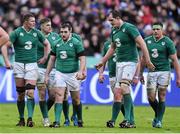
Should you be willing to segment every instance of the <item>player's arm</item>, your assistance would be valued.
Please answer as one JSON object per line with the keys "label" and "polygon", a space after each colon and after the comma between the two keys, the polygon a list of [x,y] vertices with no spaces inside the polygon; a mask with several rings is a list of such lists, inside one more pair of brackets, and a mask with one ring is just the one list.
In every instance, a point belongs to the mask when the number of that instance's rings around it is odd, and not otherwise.
{"label": "player's arm", "polygon": [[40,59],[39,59],[38,63],[40,64],[44,64],[48,58],[48,56],[50,52],[51,49],[49,41],[46,39],[45,39],[43,43],[44,47],[44,56]]}
{"label": "player's arm", "polygon": [[99,63],[94,67],[97,67],[95,68],[99,70],[103,65],[104,67],[104,65],[113,54],[114,54],[115,50],[116,47],[114,43],[111,43],[111,47],[110,47],[105,55],[101,60],[100,63]]}
{"label": "player's arm", "polygon": [[154,70],[155,68],[155,67],[150,60],[149,53],[147,49],[146,45],[142,37],[140,35],[136,37],[135,40],[136,42],[139,46],[140,47],[143,54],[143,59],[144,57],[147,66],[150,70]]}
{"label": "player's arm", "polygon": [[78,53],[78,55],[80,63],[80,68],[76,76],[76,77],[78,80],[82,80],[85,79],[86,75],[86,58],[83,53],[84,53],[84,51],[80,53]]}
{"label": "player's arm", "polygon": [[11,67],[11,62],[9,60],[8,51],[8,47],[10,47],[11,43],[12,42],[7,41],[9,42],[4,43],[6,44],[2,46],[1,49],[2,55],[4,59],[5,65],[7,69],[11,69],[12,65]]}
{"label": "player's arm", "polygon": [[48,63],[45,75],[45,84],[48,84],[49,76],[49,75],[51,71],[54,66],[56,58],[56,55],[52,52],[51,51],[51,55],[49,60]]}
{"label": "player's arm", "polygon": [[2,28],[0,26],[0,48],[3,44],[4,46],[9,40],[9,36],[6,31]]}
{"label": "player's arm", "polygon": [[180,67],[176,53],[171,55],[170,56],[170,57],[172,61],[172,63],[176,72],[176,83],[179,88],[180,86]]}

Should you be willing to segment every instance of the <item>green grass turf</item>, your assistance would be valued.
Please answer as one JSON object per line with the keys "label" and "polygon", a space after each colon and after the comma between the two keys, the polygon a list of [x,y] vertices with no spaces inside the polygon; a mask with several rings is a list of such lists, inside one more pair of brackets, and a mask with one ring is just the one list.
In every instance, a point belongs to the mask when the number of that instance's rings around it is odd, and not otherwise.
{"label": "green grass turf", "polygon": [[[115,128],[107,128],[106,125],[106,121],[110,119],[111,115],[111,106],[103,105],[105,106],[99,106],[89,105],[83,106],[83,111],[84,127],[82,128],[74,127],[71,122],[71,127],[66,127],[62,126],[59,128],[44,128],[42,125],[42,118],[38,104],[37,106],[36,104],[34,116],[33,120],[35,121],[35,125],[33,128],[23,127],[16,127],[15,124],[17,123],[18,119],[18,115],[17,111],[16,104],[0,104],[0,133],[165,133],[163,132],[170,133],[175,133],[180,132],[180,108],[176,107],[167,107],[166,110],[163,122],[163,128],[160,129],[156,128],[152,128],[151,123],[153,115],[152,109],[149,107],[135,107],[135,119],[137,128],[129,129],[123,129],[118,127],[119,122],[122,121],[122,114],[119,115]],[[53,108],[49,111],[49,116],[52,123],[54,120]],[[62,121],[61,125],[63,124],[64,118],[62,115]],[[72,111],[72,105],[69,110]],[[71,111],[70,114],[72,113]]]}

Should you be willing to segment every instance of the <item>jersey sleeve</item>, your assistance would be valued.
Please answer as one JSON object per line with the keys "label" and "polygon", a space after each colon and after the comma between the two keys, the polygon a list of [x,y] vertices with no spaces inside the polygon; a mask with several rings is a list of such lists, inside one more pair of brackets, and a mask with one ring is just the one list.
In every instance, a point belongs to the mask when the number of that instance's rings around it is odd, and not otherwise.
{"label": "jersey sleeve", "polygon": [[75,48],[77,53],[81,53],[80,52],[84,51],[84,47],[83,46],[82,41],[77,40],[76,43]]}
{"label": "jersey sleeve", "polygon": [[167,43],[166,47],[167,45],[168,54],[171,55],[175,54],[176,52],[175,44],[174,44],[172,40],[168,38]]}
{"label": "jersey sleeve", "polygon": [[102,53],[102,56],[105,56],[107,52],[108,48],[108,43],[110,42],[106,41],[104,44],[102,51],[101,55]]}
{"label": "jersey sleeve", "polygon": [[56,47],[57,41],[56,44],[52,45],[51,47],[51,51],[56,54]]}
{"label": "jersey sleeve", "polygon": [[16,30],[10,33],[10,40],[13,45],[14,43],[15,42],[17,37]]}
{"label": "jersey sleeve", "polygon": [[43,43],[44,42],[46,38],[45,37],[42,33],[41,31],[37,30],[38,37],[40,42]]}
{"label": "jersey sleeve", "polygon": [[140,35],[140,34],[137,28],[133,25],[128,25],[127,31],[130,36],[135,39],[136,37]]}

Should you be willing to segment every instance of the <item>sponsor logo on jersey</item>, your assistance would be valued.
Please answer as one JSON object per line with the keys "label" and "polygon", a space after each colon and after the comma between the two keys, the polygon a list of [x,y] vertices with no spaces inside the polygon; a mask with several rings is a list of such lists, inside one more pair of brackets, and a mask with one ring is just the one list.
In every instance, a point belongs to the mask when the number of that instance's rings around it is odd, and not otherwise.
{"label": "sponsor logo on jersey", "polygon": [[21,36],[25,36],[24,35],[21,31],[19,35]]}
{"label": "sponsor logo on jersey", "polygon": [[30,50],[32,47],[32,42],[30,41],[26,41],[25,44],[27,44],[23,47],[27,50]]}
{"label": "sponsor logo on jersey", "polygon": [[37,37],[37,33],[33,33],[33,36],[36,37]]}
{"label": "sponsor logo on jersey", "polygon": [[55,46],[60,47],[60,44],[58,44]]}
{"label": "sponsor logo on jersey", "polygon": [[126,28],[122,29],[122,32],[125,32],[126,29],[124,29]]}

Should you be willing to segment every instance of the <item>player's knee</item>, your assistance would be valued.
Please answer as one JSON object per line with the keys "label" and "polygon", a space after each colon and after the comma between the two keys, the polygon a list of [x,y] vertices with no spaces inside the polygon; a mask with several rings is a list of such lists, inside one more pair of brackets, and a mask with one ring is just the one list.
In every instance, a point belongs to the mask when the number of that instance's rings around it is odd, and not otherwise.
{"label": "player's knee", "polygon": [[156,98],[156,94],[154,89],[148,89],[147,95],[148,99],[148,101],[150,101],[154,102]]}
{"label": "player's knee", "polygon": [[164,102],[166,97],[166,89],[162,90],[160,90],[159,93],[159,101]]}
{"label": "player's knee", "polygon": [[130,81],[128,80],[124,80],[120,81],[119,85],[120,83],[120,87],[122,90],[123,94],[127,94],[130,93],[130,87],[129,89],[130,85]]}
{"label": "player's knee", "polygon": [[23,101],[25,97],[25,88],[23,87],[16,87],[16,90],[18,94],[18,98],[17,96],[18,100],[19,101]]}
{"label": "player's knee", "polygon": [[25,92],[25,88],[23,87],[16,87],[16,92],[17,90],[18,94],[23,93]]}
{"label": "player's knee", "polygon": [[120,90],[119,88],[119,90],[115,90],[114,93],[114,101],[119,102],[121,102],[122,98],[122,94]]}
{"label": "player's knee", "polygon": [[44,93],[46,92],[39,92],[39,101],[45,101],[46,94]]}
{"label": "player's knee", "polygon": [[25,90],[35,90],[35,85],[33,85],[29,83],[25,85]]}
{"label": "player's knee", "polygon": [[76,97],[72,98],[72,100],[73,104],[78,105],[80,104],[80,98],[79,97]]}
{"label": "player's knee", "polygon": [[37,86],[38,90],[45,90],[46,88],[46,84],[42,83],[38,83]]}
{"label": "player's knee", "polygon": [[34,90],[28,90],[26,93],[28,99],[34,99]]}

